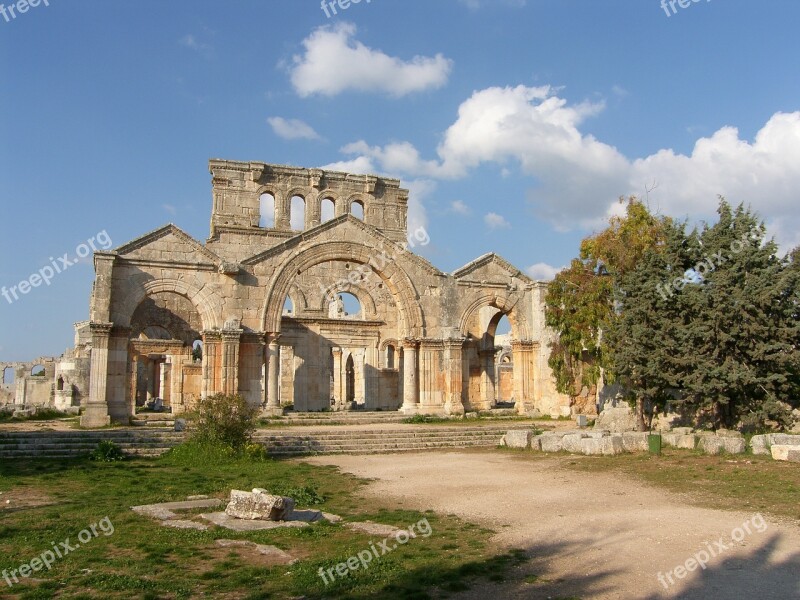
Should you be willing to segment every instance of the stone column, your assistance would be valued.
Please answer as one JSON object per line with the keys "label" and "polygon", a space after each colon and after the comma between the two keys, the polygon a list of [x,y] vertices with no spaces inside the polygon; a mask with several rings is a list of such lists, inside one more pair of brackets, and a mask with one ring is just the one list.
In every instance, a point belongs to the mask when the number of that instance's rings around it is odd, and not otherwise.
{"label": "stone column", "polygon": [[418,401],[417,368],[417,340],[405,339],[403,342],[403,404],[399,412],[406,414],[415,414],[419,407]]}
{"label": "stone column", "polygon": [[463,340],[459,339],[449,339],[444,341],[445,396],[444,412],[449,415],[455,414],[464,415],[465,409],[462,400],[463,366],[462,350],[463,344]]}
{"label": "stone column", "polygon": [[221,342],[221,335],[219,331],[207,331],[203,333],[202,377],[202,389],[201,394],[203,398],[214,395],[222,390],[218,386],[218,362],[219,346]]}
{"label": "stone column", "polygon": [[533,355],[534,343],[530,341],[522,341],[516,340],[511,343],[513,355],[513,375],[515,408],[519,414],[524,414],[533,409],[532,401],[533,373],[532,357]]}
{"label": "stone column", "polygon": [[129,407],[131,415],[135,415],[138,389],[138,373],[140,356],[137,354],[131,357],[131,367],[130,384],[129,388],[130,392]]}
{"label": "stone column", "polygon": [[82,427],[102,427],[110,424],[111,419],[108,410],[107,395],[108,362],[109,342],[112,327],[112,323],[91,323],[90,328],[92,339],[91,360],[89,390],[89,398],[80,421]]}
{"label": "stone column", "polygon": [[221,356],[222,360],[221,375],[221,391],[227,395],[233,395],[238,393],[239,350],[240,340],[243,331],[239,329],[234,330],[224,330],[221,335],[222,339],[222,349]]}
{"label": "stone column", "polygon": [[278,415],[282,414],[279,395],[280,359],[280,349],[278,339],[280,334],[268,334],[267,339],[267,396],[266,400],[265,413],[271,415]]}
{"label": "stone column", "polygon": [[494,363],[495,355],[494,349],[486,349],[478,352],[481,368],[481,397],[480,410],[489,410],[495,402],[495,367]]}
{"label": "stone column", "polygon": [[275,228],[282,230],[290,230],[290,208],[291,198],[287,198],[284,194],[278,194],[275,198]]}
{"label": "stone column", "polygon": [[344,402],[342,388],[342,349],[338,347],[332,348],[333,358],[333,376],[334,382],[333,386],[334,390],[334,405],[336,410],[342,410],[342,403]]}

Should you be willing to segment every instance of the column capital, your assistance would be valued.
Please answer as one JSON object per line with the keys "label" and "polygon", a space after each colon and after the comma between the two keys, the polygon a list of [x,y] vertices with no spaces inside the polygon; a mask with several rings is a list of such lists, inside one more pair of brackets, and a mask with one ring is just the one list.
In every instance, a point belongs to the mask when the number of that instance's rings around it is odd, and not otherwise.
{"label": "column capital", "polygon": [[403,348],[416,349],[419,343],[419,340],[412,338],[403,338],[401,342]]}
{"label": "column capital", "polygon": [[108,322],[91,322],[89,325],[92,334],[103,335],[110,335],[111,331],[115,324]]}

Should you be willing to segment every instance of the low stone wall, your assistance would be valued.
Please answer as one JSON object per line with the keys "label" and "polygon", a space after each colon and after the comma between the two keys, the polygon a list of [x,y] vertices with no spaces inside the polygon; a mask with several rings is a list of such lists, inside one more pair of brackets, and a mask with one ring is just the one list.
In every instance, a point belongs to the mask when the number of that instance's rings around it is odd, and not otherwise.
{"label": "low stone wall", "polygon": [[[515,430],[507,432],[500,444],[511,448],[526,449],[550,453],[563,451],[577,454],[592,455],[614,455],[626,452],[648,452],[648,432],[633,432],[613,433],[607,430],[573,430],[553,431],[535,435],[533,430]],[[677,428],[662,435],[662,446],[696,450],[712,455],[725,454],[742,454],[746,452],[747,446],[746,441],[741,433],[727,430],[695,432],[690,428]],[[751,446],[753,454],[772,455],[774,459],[800,462],[800,435],[775,434],[752,437]]]}

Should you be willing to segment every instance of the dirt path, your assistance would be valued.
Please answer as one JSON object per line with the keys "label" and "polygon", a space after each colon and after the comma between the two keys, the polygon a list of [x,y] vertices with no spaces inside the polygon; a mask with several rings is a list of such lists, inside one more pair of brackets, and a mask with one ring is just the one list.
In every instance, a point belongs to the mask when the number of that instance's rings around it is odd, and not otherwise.
{"label": "dirt path", "polygon": [[[316,464],[332,464],[361,477],[377,479],[366,487],[365,494],[395,500],[403,507],[453,514],[496,530],[492,540],[500,548],[524,548],[531,559],[516,570],[512,581],[499,585],[486,584],[457,598],[520,598],[643,599],[674,598],[703,600],[752,598],[782,600],[800,599],[800,527],[745,512],[728,512],[687,506],[679,497],[616,474],[574,472],[561,467],[562,458],[529,461],[495,451],[355,456],[322,456],[303,460]],[[702,561],[709,556],[705,570],[686,562],[695,556]],[[675,569],[681,565],[695,568],[678,579]],[[664,574],[664,583],[659,583],[658,574]]]}

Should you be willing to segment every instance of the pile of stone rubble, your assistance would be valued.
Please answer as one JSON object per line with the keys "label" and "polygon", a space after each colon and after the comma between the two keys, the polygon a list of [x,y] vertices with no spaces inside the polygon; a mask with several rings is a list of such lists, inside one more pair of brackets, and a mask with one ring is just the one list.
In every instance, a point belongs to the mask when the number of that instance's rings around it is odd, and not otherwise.
{"label": "pile of stone rubble", "polygon": [[[615,455],[627,452],[647,452],[649,448],[648,443],[649,432],[631,432],[613,433],[607,430],[575,430],[549,431],[538,435],[532,430],[510,430],[502,437],[501,445],[512,448],[527,449],[549,453],[563,451],[577,454],[592,455]],[[662,445],[670,447],[699,450],[707,454],[741,454],[746,452],[747,446],[746,440],[740,432],[727,430],[709,431],[695,431],[689,427],[680,427],[661,434]],[[752,453],[770,455],[776,460],[800,462],[800,435],[778,434],[755,435],[750,442]]]}

